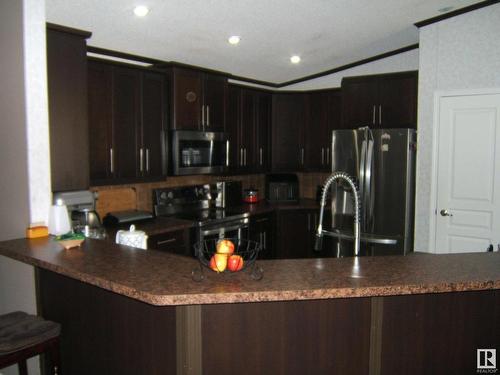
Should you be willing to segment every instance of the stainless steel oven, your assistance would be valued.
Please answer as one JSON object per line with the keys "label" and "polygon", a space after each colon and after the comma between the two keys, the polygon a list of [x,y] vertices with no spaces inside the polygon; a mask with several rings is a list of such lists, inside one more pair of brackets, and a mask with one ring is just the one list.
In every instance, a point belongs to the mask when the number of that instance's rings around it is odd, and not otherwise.
{"label": "stainless steel oven", "polygon": [[226,133],[220,132],[184,131],[177,130],[172,132],[172,151],[173,171],[174,175],[208,174],[209,173],[224,173],[229,165],[229,141]]}

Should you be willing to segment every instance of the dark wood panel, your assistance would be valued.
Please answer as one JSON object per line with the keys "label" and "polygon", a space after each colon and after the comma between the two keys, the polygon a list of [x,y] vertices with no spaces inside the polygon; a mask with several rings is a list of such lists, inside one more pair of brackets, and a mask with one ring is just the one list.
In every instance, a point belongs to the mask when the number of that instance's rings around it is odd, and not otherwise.
{"label": "dark wood panel", "polygon": [[155,177],[166,175],[166,160],[164,160],[165,150],[166,109],[167,104],[166,97],[166,89],[165,78],[162,74],[148,73],[143,73],[142,78],[142,127],[142,146],[144,150],[143,161],[144,176]]}
{"label": "dark wood panel", "polygon": [[48,87],[51,172],[52,191],[58,191],[88,189],[89,185],[89,142],[87,116],[87,77],[86,44],[85,36],[47,29],[47,63]]}
{"label": "dark wood panel", "polygon": [[88,66],[88,93],[89,133],[90,173],[90,180],[94,183],[100,180],[106,180],[111,178],[110,154],[110,150],[113,146],[112,139],[112,91],[113,77],[112,66],[93,61],[89,61]]}
{"label": "dark wood panel", "polygon": [[184,69],[174,68],[173,73],[173,120],[172,125],[174,129],[197,130],[201,128],[201,108],[203,99],[202,94],[202,82],[201,73],[192,70]]}
{"label": "dark wood panel", "polygon": [[343,79],[342,84],[342,118],[343,128],[347,129],[356,128],[364,126],[375,126],[377,118],[378,92],[378,83],[374,76],[368,77],[359,77]]}
{"label": "dark wood panel", "polygon": [[476,359],[476,350],[480,348],[500,348],[500,291],[454,293],[408,296],[384,297],[383,308],[381,374],[473,374],[477,372]]}
{"label": "dark wood panel", "polygon": [[297,171],[303,168],[302,152],[303,146],[303,131],[306,121],[307,116],[306,109],[307,107],[306,94],[275,94],[273,97],[272,112],[273,110],[272,161],[272,167],[273,171]]}
{"label": "dark wood panel", "polygon": [[378,108],[379,126],[383,128],[402,128],[407,127],[412,128],[416,128],[417,120],[417,90],[418,80],[416,71],[399,75],[387,75],[382,77],[379,82],[380,88],[380,97],[379,99],[380,107]]}
{"label": "dark wood panel", "polygon": [[356,299],[312,301],[219,305],[202,306],[203,368],[205,374],[281,374],[285,375],[300,374],[368,374],[370,325],[370,299]]}
{"label": "dark wood panel", "polygon": [[[241,112],[240,119],[239,146],[243,149],[243,153],[240,152],[240,171],[245,172],[251,171],[255,165],[255,152],[256,130],[255,126],[256,124],[256,93],[252,90],[243,89],[241,92],[241,104],[240,108]],[[243,160],[242,159],[243,154]]]}
{"label": "dark wood panel", "polygon": [[309,258],[310,254],[310,238],[312,226],[311,215],[309,210],[283,210],[278,212],[278,220],[276,237],[277,249],[276,255],[277,259]]}
{"label": "dark wood panel", "polygon": [[140,110],[140,75],[137,70],[119,67],[114,69],[113,102],[113,124],[114,154],[114,162],[116,170],[116,176],[120,179],[133,179],[139,176],[139,132]]}
{"label": "dark wood panel", "polygon": [[61,339],[62,371],[66,374],[78,375],[99,374],[116,374],[129,375],[144,374],[159,375],[176,373],[176,330],[175,307],[156,307],[44,270],[38,270],[38,298],[42,317],[61,323],[62,327]]}
{"label": "dark wood panel", "polygon": [[328,121],[329,109],[329,92],[318,92],[309,95],[309,119],[307,128],[304,132],[305,138],[305,147],[306,169],[310,171],[319,171],[327,169],[326,158],[326,150],[328,141],[329,125]]}
{"label": "dark wood panel", "polygon": [[236,86],[230,85],[228,91],[228,98],[226,130],[227,131],[230,143],[229,151],[230,157],[230,173],[236,173],[239,171],[240,155],[240,142],[239,138],[240,126],[240,117],[241,109],[240,111],[241,99],[241,89]]}
{"label": "dark wood panel", "polygon": [[255,170],[258,172],[266,172],[270,170],[271,154],[271,125],[272,103],[272,97],[269,93],[259,92],[257,94],[256,113],[256,140],[255,149],[257,162]]}
{"label": "dark wood panel", "polygon": [[206,114],[204,115],[209,118],[205,120],[206,125],[205,129],[209,131],[225,131],[225,123],[227,92],[227,81],[226,77],[206,74],[204,76],[204,102]]}

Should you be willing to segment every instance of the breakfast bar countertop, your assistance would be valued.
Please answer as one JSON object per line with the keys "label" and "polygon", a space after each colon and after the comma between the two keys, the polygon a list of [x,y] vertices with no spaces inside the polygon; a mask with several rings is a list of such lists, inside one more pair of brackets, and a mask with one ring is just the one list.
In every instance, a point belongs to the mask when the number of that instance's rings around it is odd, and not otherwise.
{"label": "breakfast bar countertop", "polygon": [[263,279],[254,281],[247,271],[228,274],[218,274],[205,267],[204,272],[205,278],[201,281],[194,281],[190,273],[199,266],[198,259],[156,251],[147,251],[87,238],[80,248],[65,250],[51,237],[38,239],[19,239],[0,242],[0,254],[92,285],[154,305],[179,305],[320,299],[362,297],[500,289],[500,252],[442,255],[416,254],[398,256],[363,257],[359,259],[362,278],[351,278],[353,258],[328,258],[277,260],[257,260],[256,265],[263,268]]}

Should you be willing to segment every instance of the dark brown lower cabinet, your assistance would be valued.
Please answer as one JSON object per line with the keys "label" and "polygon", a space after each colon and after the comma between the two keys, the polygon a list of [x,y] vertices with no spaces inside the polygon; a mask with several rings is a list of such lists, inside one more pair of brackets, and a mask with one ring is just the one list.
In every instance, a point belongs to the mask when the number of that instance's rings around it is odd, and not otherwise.
{"label": "dark brown lower cabinet", "polygon": [[[62,371],[66,374],[153,374],[201,374],[205,375],[260,374],[326,374],[330,375],[369,374],[476,374],[477,348],[500,348],[500,290],[379,297],[348,298],[302,301],[245,303],[156,307],[49,271],[37,269],[39,313],[45,318],[62,323]],[[260,281],[265,289],[266,278]]]}
{"label": "dark brown lower cabinet", "polygon": [[271,213],[267,214],[263,214],[251,216],[250,221],[250,239],[260,244],[261,250],[258,255],[258,259],[276,259],[275,233],[276,221],[276,217],[275,213]]}
{"label": "dark brown lower cabinet", "polygon": [[191,246],[190,239],[190,233],[189,229],[172,231],[148,236],[148,249],[158,250],[163,251],[170,252],[182,255],[192,255],[193,253]]}

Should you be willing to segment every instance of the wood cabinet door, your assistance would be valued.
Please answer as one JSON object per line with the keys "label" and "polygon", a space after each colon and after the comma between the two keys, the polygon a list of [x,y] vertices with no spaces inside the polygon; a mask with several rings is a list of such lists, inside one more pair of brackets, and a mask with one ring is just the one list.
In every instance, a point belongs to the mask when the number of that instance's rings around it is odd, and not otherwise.
{"label": "wood cabinet door", "polygon": [[269,172],[271,159],[270,149],[271,141],[270,143],[271,135],[271,113],[272,97],[269,93],[259,92],[256,95],[256,139],[255,146],[256,166],[255,170],[259,172]]}
{"label": "wood cabinet door", "polygon": [[123,67],[115,67],[114,72],[113,99],[113,134],[114,144],[113,151],[115,175],[120,180],[125,180],[134,179],[139,176],[139,126],[140,74],[137,70]]}
{"label": "wood cabinet door", "polygon": [[255,91],[246,89],[241,89],[241,100],[240,131],[239,139],[240,149],[240,170],[247,172],[251,171],[255,165],[255,152],[254,148],[256,135],[255,128],[255,124],[256,96]]}
{"label": "wood cabinet door", "polygon": [[323,144],[326,150],[325,153],[325,162],[324,166],[323,171],[328,172],[332,172],[332,134],[333,130],[342,129],[342,94],[340,89],[336,89],[329,92],[328,99],[327,120],[328,124],[324,138]]}
{"label": "wood cabinet door", "polygon": [[309,94],[309,120],[304,130],[305,150],[305,155],[306,159],[305,168],[309,171],[321,171],[327,169],[326,159],[328,130],[329,96],[329,92],[319,92]]}
{"label": "wood cabinet door", "polygon": [[227,81],[226,77],[204,74],[204,91],[203,95],[204,99],[204,129],[207,131],[225,131],[225,121],[227,94]]}
{"label": "wood cabinet door", "polygon": [[258,256],[259,259],[276,259],[275,246],[274,247],[275,228],[275,218],[274,214],[262,214],[260,215],[252,216],[250,223],[250,239],[256,242],[260,245],[261,249]]}
{"label": "wood cabinet door", "polygon": [[165,143],[165,121],[166,117],[165,78],[162,74],[156,73],[142,73],[142,98],[141,102],[142,106],[142,120],[141,124],[142,134],[142,140],[141,144],[142,152],[142,175],[150,177],[158,177],[166,174]]}
{"label": "wood cabinet door", "polygon": [[91,184],[98,184],[108,180],[112,177],[112,172],[111,157],[113,144],[112,139],[112,118],[113,102],[112,98],[113,90],[112,86],[113,80],[113,69],[111,65],[91,60],[88,63],[88,104],[89,148],[89,158],[90,180]]}
{"label": "wood cabinet door", "polygon": [[276,238],[277,248],[276,258],[279,259],[308,258],[310,255],[310,240],[311,226],[312,226],[310,213],[306,210],[281,210],[278,214],[278,221]]}
{"label": "wood cabinet door", "polygon": [[417,97],[418,77],[417,72],[407,72],[409,73],[393,74],[381,76],[379,82],[379,104],[377,116],[378,126],[382,128],[416,128],[417,120]]}
{"label": "wood cabinet door", "polygon": [[273,116],[272,139],[272,167],[273,171],[297,171],[303,168],[305,160],[305,152],[302,139],[302,133],[306,119],[306,107],[305,94],[274,94],[272,108]]}
{"label": "wood cabinet door", "polygon": [[364,126],[374,127],[377,123],[378,87],[378,83],[376,77],[351,77],[342,80],[342,128],[349,129],[358,128]]}
{"label": "wood cabinet door", "polygon": [[196,71],[187,69],[173,68],[173,82],[174,86],[173,95],[173,123],[172,125],[174,129],[189,130],[201,130],[202,103],[203,99],[202,94],[202,74]]}
{"label": "wood cabinet door", "polygon": [[240,155],[239,130],[240,124],[240,112],[241,94],[241,90],[238,86],[229,85],[228,92],[228,100],[226,130],[229,140],[229,171],[232,173],[236,173],[239,171]]}
{"label": "wood cabinet door", "polygon": [[47,34],[47,62],[48,84],[51,175],[52,191],[59,191],[89,189],[89,149],[87,111],[87,71],[86,42],[84,37],[48,29]]}

